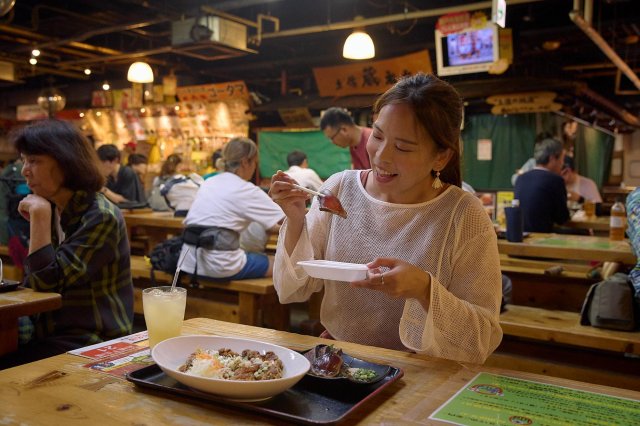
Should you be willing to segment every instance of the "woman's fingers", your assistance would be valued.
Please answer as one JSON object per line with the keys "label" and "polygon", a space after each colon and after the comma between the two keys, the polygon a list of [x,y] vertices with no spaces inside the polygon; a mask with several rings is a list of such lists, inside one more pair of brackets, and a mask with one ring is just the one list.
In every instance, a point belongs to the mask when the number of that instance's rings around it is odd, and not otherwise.
{"label": "woman's fingers", "polygon": [[398,265],[399,261],[398,259],[390,258],[376,258],[375,260],[367,264],[367,266],[371,269],[379,268],[383,267],[391,269],[392,268]]}

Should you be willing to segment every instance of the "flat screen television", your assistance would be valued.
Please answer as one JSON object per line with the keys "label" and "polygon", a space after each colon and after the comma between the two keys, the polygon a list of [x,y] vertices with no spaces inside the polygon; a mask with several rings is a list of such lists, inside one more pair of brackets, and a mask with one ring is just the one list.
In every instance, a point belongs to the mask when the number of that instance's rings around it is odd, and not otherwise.
{"label": "flat screen television", "polygon": [[441,76],[483,72],[488,71],[491,65],[499,59],[498,28],[492,23],[488,23],[484,28],[469,28],[456,33],[442,34],[439,30],[435,31],[437,74]]}

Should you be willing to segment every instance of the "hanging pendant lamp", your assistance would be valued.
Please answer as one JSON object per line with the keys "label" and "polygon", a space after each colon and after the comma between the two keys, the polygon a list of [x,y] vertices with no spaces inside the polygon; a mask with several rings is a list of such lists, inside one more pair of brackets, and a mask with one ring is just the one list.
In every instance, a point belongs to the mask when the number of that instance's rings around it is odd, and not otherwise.
{"label": "hanging pendant lamp", "polygon": [[129,67],[127,75],[127,80],[134,83],[152,83],[154,80],[153,70],[151,69],[150,65],[145,62],[135,62]]}
{"label": "hanging pendant lamp", "polygon": [[[373,58],[375,55],[375,47],[373,41],[369,35],[365,32],[363,28],[355,28],[353,32],[349,35],[344,44],[343,49],[343,58],[360,60]],[[360,16],[357,16],[353,19],[357,21],[364,19]]]}

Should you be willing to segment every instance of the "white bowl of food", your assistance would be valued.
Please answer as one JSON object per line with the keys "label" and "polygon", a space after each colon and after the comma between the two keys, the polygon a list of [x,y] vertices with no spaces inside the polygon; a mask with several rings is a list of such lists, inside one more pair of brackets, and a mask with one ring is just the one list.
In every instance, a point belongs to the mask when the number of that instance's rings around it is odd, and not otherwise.
{"label": "white bowl of food", "polygon": [[302,355],[285,347],[249,339],[200,335],[174,337],[158,343],[151,352],[153,359],[166,374],[185,385],[198,390],[231,399],[249,401],[265,399],[285,391],[296,384],[306,374],[310,367],[309,361]]}
{"label": "white bowl of food", "polygon": [[342,281],[349,282],[367,279],[369,269],[365,264],[361,264],[323,260],[311,260],[307,261],[300,261],[296,264],[301,265],[310,277],[338,281]]}

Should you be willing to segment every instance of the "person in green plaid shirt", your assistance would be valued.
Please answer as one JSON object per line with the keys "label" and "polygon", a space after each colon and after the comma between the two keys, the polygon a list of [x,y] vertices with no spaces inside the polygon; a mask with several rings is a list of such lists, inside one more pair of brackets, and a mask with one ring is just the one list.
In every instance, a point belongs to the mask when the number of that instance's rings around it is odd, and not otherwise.
{"label": "person in green plaid shirt", "polygon": [[36,360],[131,333],[133,318],[133,290],[130,269],[130,252],[125,224],[120,211],[100,191],[104,182],[95,151],[72,124],[56,120],[46,120],[26,127],[14,135],[14,144],[24,161],[22,173],[33,193],[20,202],[18,210],[30,223],[29,254],[25,262],[25,284],[37,291],[56,292],[62,294],[62,309],[46,312],[20,323],[21,338],[29,337],[30,325],[34,327],[32,337],[15,352],[0,360],[0,368]]}

